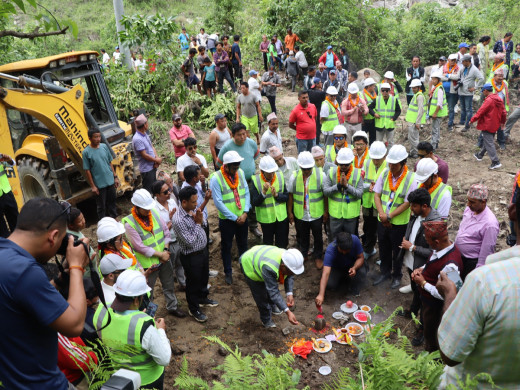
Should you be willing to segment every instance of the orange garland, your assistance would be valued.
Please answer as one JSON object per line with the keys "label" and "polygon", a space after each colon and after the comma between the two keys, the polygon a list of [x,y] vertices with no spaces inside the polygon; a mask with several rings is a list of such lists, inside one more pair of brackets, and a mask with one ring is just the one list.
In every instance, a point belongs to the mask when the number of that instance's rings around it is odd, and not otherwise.
{"label": "orange garland", "polygon": [[144,219],[137,214],[135,206],[131,209],[131,213],[134,218],[137,222],[144,230],[153,234],[153,222],[152,215],[151,211],[149,211],[147,224],[144,220]]}
{"label": "orange garland", "polygon": [[502,62],[498,64],[494,64],[492,68],[492,72],[495,72],[498,68],[504,64],[504,61],[502,61]]}
{"label": "orange garland", "polygon": [[450,70],[450,64],[448,64],[447,68],[448,74],[451,74],[455,69],[457,65],[458,64],[454,64],[451,68]]}
{"label": "orange garland", "polygon": [[229,187],[233,190],[237,189],[239,184],[238,171],[235,173],[234,182],[235,183],[232,183],[228,174],[225,170],[223,165],[220,169],[221,172],[225,180]]}
{"label": "orange garland", "polygon": [[368,148],[365,148],[365,151],[362,156],[360,163],[359,164],[359,159],[357,154],[356,153],[355,158],[354,160],[356,168],[362,168],[366,157],[368,153]]}
{"label": "orange garland", "polygon": [[520,189],[520,174],[518,174],[517,180],[517,184]]}
{"label": "orange garland", "polygon": [[365,94],[369,96],[373,101],[377,96],[376,92],[374,91],[373,95],[368,91],[367,90],[365,87],[364,90]]}
{"label": "orange garland", "polygon": [[[442,180],[439,176],[435,184],[431,187],[427,189],[430,194],[431,194],[442,184]],[[420,186],[420,188],[425,188],[425,184],[423,182]]]}
{"label": "orange garland", "polygon": [[[352,165],[350,165],[349,170],[346,175],[346,178],[347,182],[348,182],[353,171],[353,169]],[[339,183],[341,178],[341,173],[339,165],[337,168],[337,183]]]}
{"label": "orange garland", "polygon": [[359,95],[356,95],[357,98],[355,103],[353,102],[351,97],[352,95],[353,94],[349,94],[348,98],[352,106],[355,107],[359,104],[360,100]]}
{"label": "orange garland", "polygon": [[339,106],[338,102],[336,101],[335,103],[330,100],[328,96],[327,95],[325,99],[337,110]]}
{"label": "orange garland", "polygon": [[[121,255],[121,253],[125,255],[126,257],[127,258],[132,259],[132,266],[134,266],[137,262],[137,260],[135,256],[131,250],[127,245],[126,242],[123,242],[122,250],[118,251],[114,251],[110,249],[105,249],[105,254],[113,253],[114,254]],[[120,256],[123,257],[125,256]]]}
{"label": "orange garland", "polygon": [[[268,182],[268,181],[265,177],[263,172],[261,170],[260,172],[261,178],[264,182]],[[270,186],[273,186],[274,182],[276,178],[276,174],[274,174],[271,180],[272,181],[269,181]]]}
{"label": "orange garland", "polygon": [[388,179],[389,187],[391,192],[396,192],[401,184],[403,180],[406,176],[408,172],[408,167],[405,165],[402,173],[397,182],[395,186],[393,184],[392,174],[390,173],[389,172]]}
{"label": "orange garland", "polygon": [[503,81],[500,89],[498,89],[498,87],[496,85],[494,78],[491,80],[491,84],[492,84],[494,88],[496,93],[497,93],[501,92],[504,88],[505,87],[505,83]]}

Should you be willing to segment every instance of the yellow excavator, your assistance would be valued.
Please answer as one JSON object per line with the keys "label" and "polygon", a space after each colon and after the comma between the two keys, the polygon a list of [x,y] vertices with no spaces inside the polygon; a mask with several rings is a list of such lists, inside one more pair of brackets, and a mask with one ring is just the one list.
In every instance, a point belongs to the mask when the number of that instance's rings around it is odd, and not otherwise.
{"label": "yellow excavator", "polygon": [[121,184],[117,190],[118,196],[134,189],[139,180],[139,172],[134,160],[131,142],[132,134],[131,125],[118,120],[97,59],[98,53],[92,50],[66,53],[48,57],[11,63],[0,66],[0,153],[10,155],[17,163],[6,171],[19,208],[28,200],[37,197],[50,197],[76,204],[93,196],[83,169],[82,152],[89,143],[88,129],[98,128],[101,132],[102,140],[109,148],[113,157],[112,164]]}

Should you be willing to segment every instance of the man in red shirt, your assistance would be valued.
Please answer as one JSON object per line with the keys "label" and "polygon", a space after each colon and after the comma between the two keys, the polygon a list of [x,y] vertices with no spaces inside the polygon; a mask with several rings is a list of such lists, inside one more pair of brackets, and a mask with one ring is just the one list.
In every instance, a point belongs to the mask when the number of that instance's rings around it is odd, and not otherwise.
{"label": "man in red shirt", "polygon": [[177,114],[173,114],[172,119],[173,123],[173,127],[169,131],[170,138],[173,146],[176,159],[185,154],[186,150],[183,142],[186,138],[190,137],[195,138],[194,134],[190,127],[182,124],[182,120],[181,116]]}
{"label": "man in red shirt", "polygon": [[289,118],[289,128],[296,130],[296,141],[298,152],[298,154],[304,151],[311,151],[313,146],[315,145],[316,137],[316,124],[317,110],[314,104],[309,103],[309,96],[307,91],[300,91],[298,95],[299,104],[291,111]]}

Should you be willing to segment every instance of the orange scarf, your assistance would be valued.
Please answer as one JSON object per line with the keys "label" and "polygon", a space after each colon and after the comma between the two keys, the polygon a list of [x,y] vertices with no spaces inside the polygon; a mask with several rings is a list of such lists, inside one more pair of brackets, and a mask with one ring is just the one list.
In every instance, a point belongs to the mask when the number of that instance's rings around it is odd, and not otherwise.
{"label": "orange scarf", "polygon": [[450,64],[447,65],[447,70],[448,74],[450,74],[456,69],[457,65],[458,64],[454,64],[450,69]]}
{"label": "orange scarf", "polygon": [[153,234],[153,224],[152,213],[150,210],[147,219],[149,220],[145,221],[143,217],[142,217],[137,214],[135,206],[133,208],[132,206],[131,214],[142,229]]}
{"label": "orange scarf", "polygon": [[495,72],[498,68],[504,64],[504,61],[502,61],[502,62],[498,64],[494,64],[492,68],[492,72]]}
{"label": "orange scarf", "polygon": [[[104,251],[106,255],[107,254],[113,253],[125,258],[132,259],[132,266],[134,266],[137,262],[137,260],[131,249],[126,242],[123,242],[123,247],[122,245],[121,251],[117,251],[106,248]],[[124,256],[121,255],[123,254]]]}
{"label": "orange scarf", "polygon": [[369,96],[373,101],[377,96],[376,92],[374,90],[373,96],[365,87],[364,92],[365,94]]}
{"label": "orange scarf", "polygon": [[326,100],[337,110],[339,106],[339,105],[336,100],[336,102],[331,101],[329,97],[327,95]]}
{"label": "orange scarf", "polygon": [[408,168],[405,164],[403,171],[401,175],[397,181],[396,185],[394,187],[392,176],[393,176],[391,172],[390,171],[388,175],[388,179],[389,187],[391,192],[396,192],[401,184],[403,180],[406,176],[408,172]]}
{"label": "orange scarf", "polygon": [[501,92],[504,88],[505,87],[505,83],[503,81],[501,86],[500,89],[497,87],[495,82],[494,77],[491,81],[491,85],[492,84],[494,88],[496,93],[497,93]]}
{"label": "orange scarf", "polygon": [[438,84],[434,86],[434,87],[431,91],[429,95],[430,97],[431,98],[435,92],[436,89],[442,85],[442,84],[440,81]]}
{"label": "orange scarf", "polygon": [[225,170],[223,165],[220,170],[226,182],[230,189],[232,189],[234,195],[235,201],[235,203],[239,210],[241,210],[242,206],[240,201],[240,197],[237,190],[239,183],[239,179],[238,170],[235,174],[235,176],[232,184],[231,179],[231,178]]}
{"label": "orange scarf", "polygon": [[265,182],[269,182],[270,186],[273,186],[274,182],[276,178],[276,174],[275,176],[274,174],[271,180],[272,181],[268,181],[265,177],[263,172],[261,170],[260,175],[261,173],[261,179]]}
{"label": "orange scarf", "polygon": [[[346,178],[347,182],[348,182],[352,173],[353,169],[352,165],[350,165],[349,170],[346,175]],[[341,178],[341,174],[340,167],[337,167],[337,183],[339,183]]]}
{"label": "orange scarf", "polygon": [[356,96],[356,100],[355,104],[352,100],[352,94],[348,94],[350,95],[348,97],[349,101],[353,107],[355,107],[359,104],[360,100],[359,95]]}
{"label": "orange scarf", "polygon": [[361,160],[359,160],[359,158],[357,154],[356,153],[355,158],[354,160],[356,168],[362,168],[366,157],[368,152],[368,147],[367,147],[361,158]]}
{"label": "orange scarf", "polygon": [[[439,177],[438,176],[437,182],[431,187],[427,189],[430,194],[431,194],[441,185],[442,181],[443,180]],[[423,182],[420,186],[420,188],[425,188],[425,184]]]}

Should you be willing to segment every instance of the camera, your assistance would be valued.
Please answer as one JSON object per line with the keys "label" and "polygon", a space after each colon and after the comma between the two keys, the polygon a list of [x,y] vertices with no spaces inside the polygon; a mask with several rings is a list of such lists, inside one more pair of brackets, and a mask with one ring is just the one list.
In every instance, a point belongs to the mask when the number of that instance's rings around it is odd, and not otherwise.
{"label": "camera", "polygon": [[462,81],[458,81],[457,85],[454,86],[454,90],[456,91],[461,87],[463,86],[463,82]]}
{"label": "camera", "polygon": [[[70,233],[66,233],[65,237],[63,239],[59,248],[57,252],[58,255],[65,256],[66,254],[67,249],[69,240],[69,237],[72,236]],[[79,240],[75,239],[74,241],[74,245],[75,247],[80,245],[83,243]]]}

